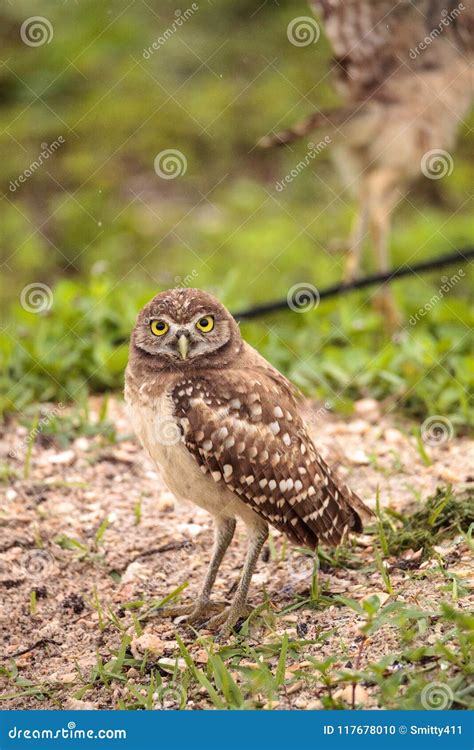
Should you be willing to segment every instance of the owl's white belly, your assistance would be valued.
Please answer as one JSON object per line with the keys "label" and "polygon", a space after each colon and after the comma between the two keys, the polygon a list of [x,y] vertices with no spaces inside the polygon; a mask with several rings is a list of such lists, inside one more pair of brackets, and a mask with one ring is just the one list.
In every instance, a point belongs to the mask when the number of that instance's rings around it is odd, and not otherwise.
{"label": "owl's white belly", "polygon": [[248,523],[252,523],[255,513],[221,482],[214,482],[209,473],[203,474],[196,460],[184,444],[178,422],[173,413],[172,402],[169,393],[165,394],[151,403],[128,403],[128,409],[133,427],[143,446],[159,470],[171,492],[179,499],[193,502],[214,515],[239,516]]}

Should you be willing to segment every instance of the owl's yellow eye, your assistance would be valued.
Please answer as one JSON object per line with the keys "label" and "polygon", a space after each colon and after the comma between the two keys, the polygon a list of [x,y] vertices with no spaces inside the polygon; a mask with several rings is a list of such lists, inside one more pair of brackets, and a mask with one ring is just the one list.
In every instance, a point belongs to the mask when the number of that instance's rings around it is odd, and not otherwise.
{"label": "owl's yellow eye", "polygon": [[197,321],[196,326],[200,331],[205,332],[209,332],[213,330],[214,324],[214,320],[213,316],[206,316]]}
{"label": "owl's yellow eye", "polygon": [[151,331],[154,335],[159,336],[166,334],[169,329],[169,325],[165,321],[161,320],[153,320],[150,325]]}

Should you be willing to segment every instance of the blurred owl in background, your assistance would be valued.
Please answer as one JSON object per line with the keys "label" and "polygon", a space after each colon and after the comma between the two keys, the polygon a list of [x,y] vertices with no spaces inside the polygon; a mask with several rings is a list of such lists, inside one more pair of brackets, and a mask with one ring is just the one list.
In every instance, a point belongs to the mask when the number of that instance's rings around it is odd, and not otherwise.
{"label": "blurred owl in background", "polygon": [[[346,186],[354,191],[358,204],[357,220],[349,239],[344,274],[345,280],[350,281],[357,276],[364,242],[369,235],[378,270],[383,273],[390,268],[389,239],[392,211],[411,182],[421,174],[437,179],[452,171],[453,161],[451,154],[459,127],[473,103],[474,19],[474,3],[470,0],[458,3],[447,0],[312,0],[311,5],[323,24],[334,53],[334,70],[337,87],[347,104],[336,109],[318,111],[294,127],[263,139],[260,144],[265,147],[288,143],[317,129],[331,134],[332,153]],[[385,290],[385,308],[389,317],[396,317],[396,312]]]}

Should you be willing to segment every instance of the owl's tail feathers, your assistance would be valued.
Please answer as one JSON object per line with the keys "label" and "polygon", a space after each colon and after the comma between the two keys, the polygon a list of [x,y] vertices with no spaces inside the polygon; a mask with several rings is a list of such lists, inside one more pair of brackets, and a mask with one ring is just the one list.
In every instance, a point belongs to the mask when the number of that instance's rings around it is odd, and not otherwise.
{"label": "owl's tail feathers", "polygon": [[340,491],[337,510],[332,509],[332,525],[327,525],[321,536],[321,542],[330,546],[337,546],[346,541],[350,533],[359,533],[363,532],[364,524],[373,519],[374,514],[356,494],[345,485],[343,493]]}
{"label": "owl's tail feathers", "polygon": [[350,491],[350,497],[348,501],[348,507],[347,509],[351,517],[350,530],[354,532],[359,533],[363,531],[364,523],[370,522],[374,517],[374,513],[354,492]]}
{"label": "owl's tail feathers", "polygon": [[338,130],[351,116],[352,108],[339,108],[332,110],[321,110],[314,113],[291,128],[264,137],[258,141],[257,145],[262,148],[268,148],[276,146],[281,146],[294,141],[304,136],[317,129],[324,129],[332,133]]}

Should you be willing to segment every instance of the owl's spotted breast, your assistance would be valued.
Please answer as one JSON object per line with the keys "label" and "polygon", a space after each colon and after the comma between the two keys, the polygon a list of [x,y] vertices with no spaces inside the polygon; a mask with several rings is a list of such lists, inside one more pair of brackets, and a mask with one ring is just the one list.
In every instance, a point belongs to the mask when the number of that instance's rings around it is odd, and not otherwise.
{"label": "owl's spotted breast", "polygon": [[[176,386],[175,377],[165,389],[142,392],[141,397],[127,389],[126,400],[133,427],[143,446],[159,470],[168,488],[180,500],[193,502],[216,516],[238,516],[248,521],[253,514],[250,508],[246,507],[238,497],[233,495],[226,486],[210,482],[185,443],[184,436],[189,426],[187,418],[178,416],[177,403],[173,397],[174,392],[181,389],[180,385]],[[187,384],[186,390],[190,390]]]}

